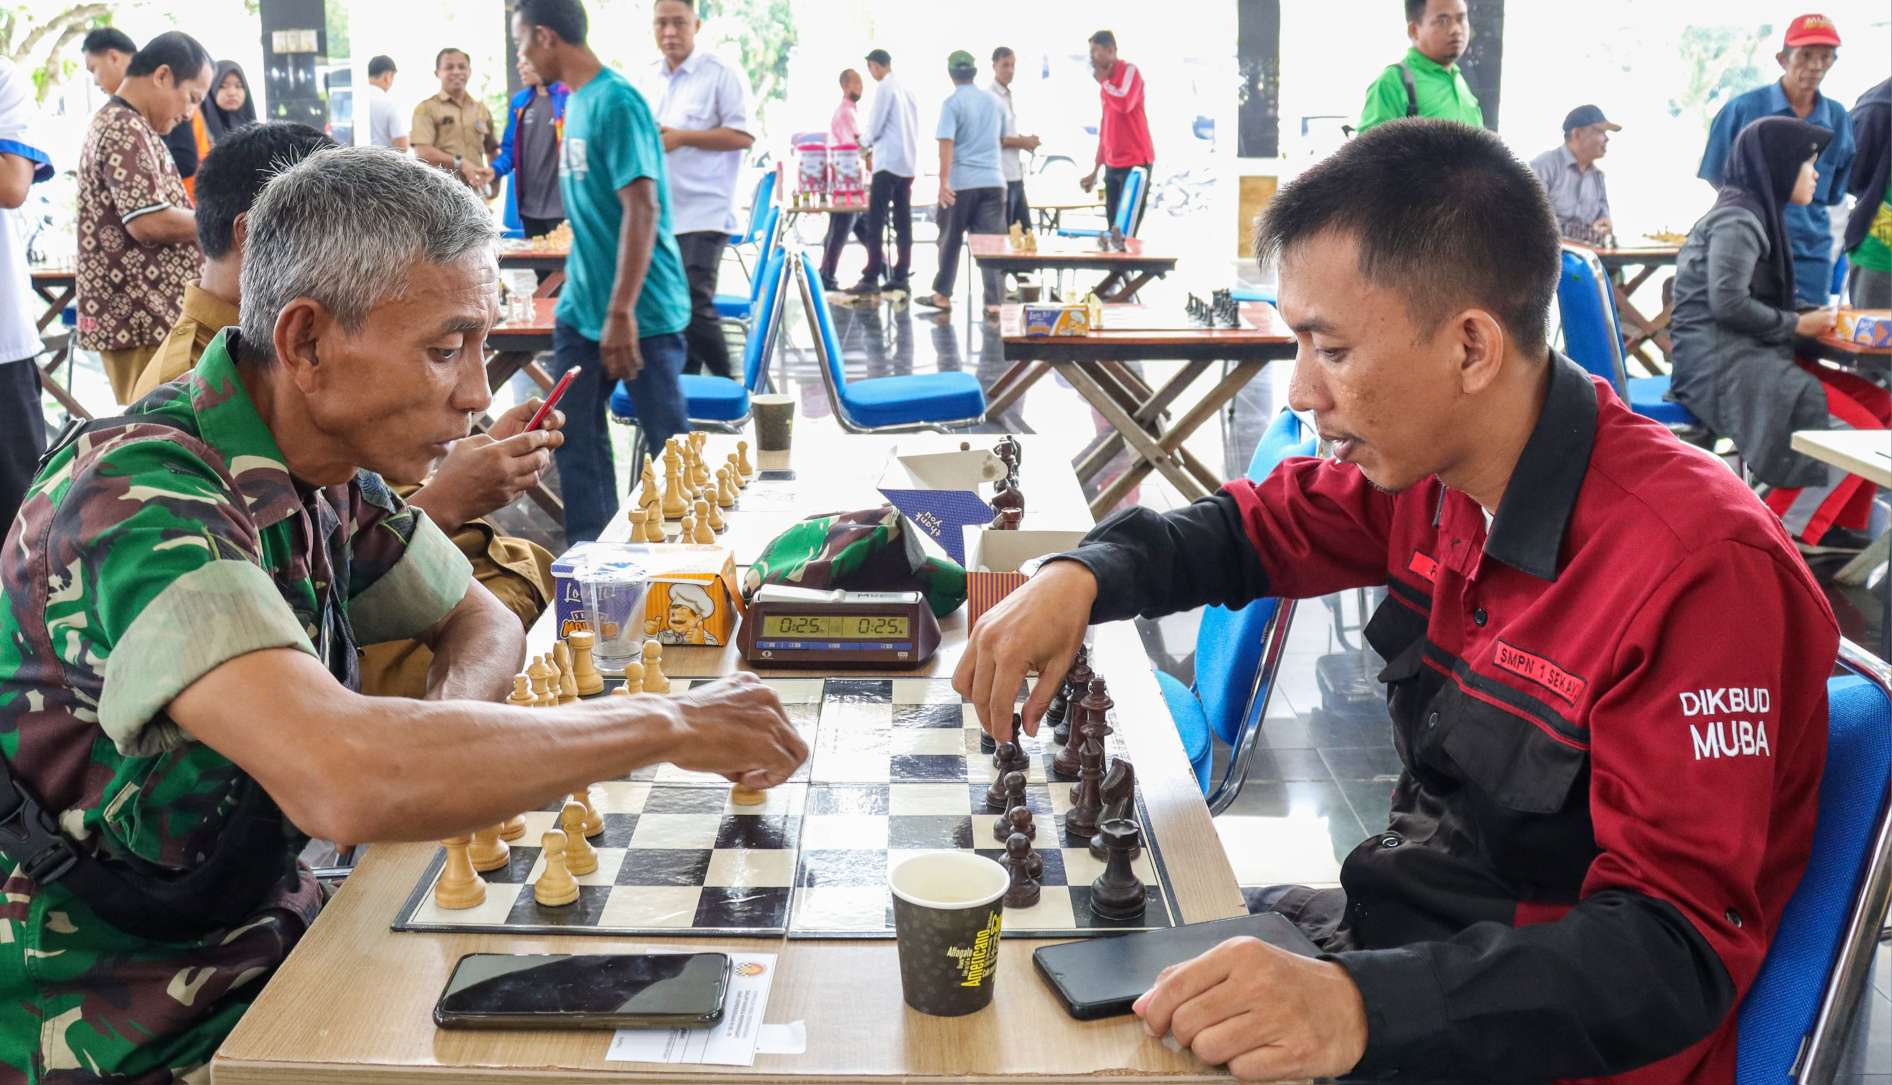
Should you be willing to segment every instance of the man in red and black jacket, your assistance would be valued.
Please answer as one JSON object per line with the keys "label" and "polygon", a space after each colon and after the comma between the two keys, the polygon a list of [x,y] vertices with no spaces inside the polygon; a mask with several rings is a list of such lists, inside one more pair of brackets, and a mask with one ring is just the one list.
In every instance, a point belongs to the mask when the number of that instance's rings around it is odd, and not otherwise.
{"label": "man in red and black jacket", "polygon": [[1333,459],[1290,459],[1260,483],[1240,481],[1167,516],[1136,508],[1109,519],[988,614],[974,631],[955,681],[1001,739],[1010,731],[1009,698],[1028,669],[1044,674],[1023,714],[1032,731],[1090,622],[1385,584],[1388,596],[1365,631],[1382,658],[1396,745],[1404,764],[1388,825],[1346,857],[1339,891],[1285,887],[1257,901],[1297,922],[1326,952],[1312,961],[1242,938],[1169,970],[1136,1005],[1144,1026],[1249,1079],[1399,1072],[1408,1077],[1720,1082],[1734,1078],[1736,1007],[1757,973],[1808,855],[1825,746],[1825,682],[1838,650],[1835,618],[1780,525],[1726,467],[1630,412],[1611,390],[1547,347],[1544,328],[1560,265],[1556,222],[1530,172],[1488,132],[1450,122],[1401,119],[1364,134],[1276,195],[1259,230],[1262,258],[1280,257],[1280,311],[1299,341],[1289,403],[1314,417]]}

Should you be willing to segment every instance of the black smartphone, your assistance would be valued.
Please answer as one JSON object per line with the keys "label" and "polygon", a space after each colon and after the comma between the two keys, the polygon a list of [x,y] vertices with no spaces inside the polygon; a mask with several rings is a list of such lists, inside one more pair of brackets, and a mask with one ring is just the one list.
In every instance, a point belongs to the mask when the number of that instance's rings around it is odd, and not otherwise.
{"label": "black smartphone", "polygon": [[433,1012],[436,1025],[443,1028],[540,1029],[708,1028],[721,1019],[731,975],[731,959],[724,953],[545,955],[469,954],[459,959]]}
{"label": "black smartphone", "polygon": [[1037,971],[1049,983],[1073,1019],[1088,1020],[1131,1013],[1134,1001],[1152,986],[1163,968],[1194,957],[1230,938],[1247,935],[1302,956],[1318,956],[1319,950],[1301,931],[1277,913],[1265,913],[1144,932],[1058,944],[1034,950],[1033,958]]}

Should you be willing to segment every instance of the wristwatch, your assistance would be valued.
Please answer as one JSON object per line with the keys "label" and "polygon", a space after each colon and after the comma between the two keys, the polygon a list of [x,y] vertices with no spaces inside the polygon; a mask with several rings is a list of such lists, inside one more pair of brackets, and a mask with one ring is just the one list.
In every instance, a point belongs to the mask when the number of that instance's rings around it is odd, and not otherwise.
{"label": "wristwatch", "polygon": [[453,166],[456,171],[462,167],[463,160],[463,156],[456,154],[453,159]]}

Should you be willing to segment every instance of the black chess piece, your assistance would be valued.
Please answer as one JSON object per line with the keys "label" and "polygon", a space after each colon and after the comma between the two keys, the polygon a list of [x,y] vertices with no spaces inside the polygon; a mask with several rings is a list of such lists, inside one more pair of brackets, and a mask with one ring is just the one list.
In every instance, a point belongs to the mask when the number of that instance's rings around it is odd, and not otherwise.
{"label": "black chess piece", "polygon": [[1055,736],[1056,729],[1064,722],[1070,702],[1068,691],[1068,682],[1061,681],[1041,722],[1051,727]]}
{"label": "black chess piece", "polygon": [[1009,809],[1005,788],[1005,773],[995,772],[985,797],[986,809],[990,812],[1002,815]]}
{"label": "black chess piece", "polygon": [[1085,706],[1085,700],[1072,702],[1067,717],[1067,729],[1071,732],[1050,763],[1048,774],[1052,779],[1069,782],[1077,779],[1081,765],[1081,749],[1091,726],[1089,710]]}
{"label": "black chess piece", "polygon": [[[1020,831],[1013,828],[1012,817],[1013,811],[1026,809],[1026,825],[1030,826],[1030,816],[1026,798],[1027,779],[1024,773],[1015,771],[1002,774],[998,780],[1003,796],[1000,805],[995,808],[1001,813],[994,821],[994,837],[1001,842],[1013,831]],[[1026,830],[1028,835],[1035,837],[1035,826]]]}
{"label": "black chess piece", "polygon": [[1015,531],[1019,529],[1022,522],[1023,511],[1016,509],[1004,509],[997,513],[990,527],[997,530]]}
{"label": "black chess piece", "polygon": [[998,743],[994,755],[994,766],[1001,775],[1016,772],[1027,772],[1030,765],[1030,756],[1023,748],[1019,741],[1022,737],[1016,717],[1014,723],[1014,741]]}
{"label": "black chess piece", "polygon": [[990,502],[995,511],[1001,513],[1009,509],[1015,509],[1022,513],[1026,506],[1025,495],[1010,477],[997,481],[997,492]]}
{"label": "black chess piece", "polygon": [[989,733],[982,731],[979,737],[979,744],[981,753],[988,754],[994,753],[996,749],[996,739]]}
{"label": "black chess piece", "polygon": [[1031,843],[1025,835],[1014,833],[1005,840],[1006,857],[1005,861],[1010,877],[1010,882],[1004,897],[1004,906],[1008,908],[1028,908],[1039,902],[1041,891],[1040,882],[1030,873]]}
{"label": "black chess piece", "polygon": [[[1110,767],[1100,786],[1102,806],[1099,818],[1100,825],[1116,820],[1132,819],[1135,777],[1133,765],[1124,758],[1112,758]],[[1106,841],[1101,831],[1091,837],[1089,849],[1093,857],[1101,860],[1106,858]]]}
{"label": "black chess piece", "polygon": [[994,838],[1003,841],[1013,834],[1020,833],[1035,841],[1036,835],[1035,819],[1028,807],[1022,804],[1012,806],[1003,816],[996,820],[994,827]]}
{"label": "black chess piece", "polygon": [[1078,783],[1072,790],[1071,798],[1072,806],[1065,816],[1064,826],[1068,837],[1075,843],[1088,844],[1091,837],[1097,833],[1102,806],[1101,781],[1103,774],[1103,756],[1101,739],[1093,730],[1085,735],[1081,748],[1081,765],[1078,775]]}
{"label": "black chess piece", "polygon": [[1098,724],[1100,737],[1108,736],[1114,733],[1114,729],[1109,722],[1109,711],[1114,708],[1114,701],[1109,697],[1107,683],[1101,675],[1093,675],[1087,685],[1084,701],[1091,717]]}
{"label": "black chess piece", "polygon": [[994,445],[994,454],[1008,468],[1008,475],[1015,480],[1022,461],[1022,445],[1015,436],[1007,434]]}
{"label": "black chess piece", "polygon": [[1110,920],[1131,920],[1141,916],[1146,906],[1146,890],[1132,867],[1134,850],[1140,847],[1140,832],[1135,822],[1120,819],[1105,822],[1101,828],[1108,853],[1105,870],[1092,882],[1089,899],[1092,912],[1100,918]]}
{"label": "black chess piece", "polygon": [[1062,708],[1056,698],[1053,703],[1054,715],[1048,714],[1047,718],[1052,725],[1054,741],[1061,745],[1068,743],[1073,719],[1073,707],[1081,698],[1088,685],[1091,674],[1088,661],[1088,648],[1081,645],[1058,694],[1062,699]]}

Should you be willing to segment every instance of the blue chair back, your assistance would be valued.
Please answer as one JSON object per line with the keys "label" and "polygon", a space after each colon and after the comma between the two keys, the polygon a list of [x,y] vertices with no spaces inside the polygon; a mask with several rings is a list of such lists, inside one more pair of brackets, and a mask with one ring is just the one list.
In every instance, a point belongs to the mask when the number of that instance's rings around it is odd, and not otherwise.
{"label": "blue chair back", "polygon": [[1127,176],[1121,194],[1117,212],[1112,225],[1127,237],[1135,235],[1136,213],[1148,181],[1148,172],[1143,166],[1133,168]]}
{"label": "blue chair back", "polygon": [[1826,759],[1818,797],[1818,818],[1806,871],[1780,918],[1772,946],[1739,1010],[1736,1079],[1742,1085],[1824,1079],[1819,1070],[1841,1058],[1850,1013],[1829,1008],[1859,1002],[1884,914],[1885,856],[1878,853],[1887,824],[1888,785],[1892,775],[1892,671],[1851,644],[1842,643],[1842,662],[1855,672],[1828,680],[1829,728]]}
{"label": "blue chair back", "polygon": [[1617,394],[1627,402],[1626,368],[1622,352],[1623,341],[1613,293],[1600,262],[1592,252],[1566,245],[1562,251],[1562,266],[1557,293],[1563,331],[1565,353],[1590,373],[1608,380]]}
{"label": "blue chair back", "polygon": [[777,245],[770,252],[755,277],[757,305],[753,310],[752,323],[744,346],[743,367],[743,386],[750,392],[758,391],[779,321],[782,304],[786,250]]}
{"label": "blue chair back", "polygon": [[[1205,607],[1196,640],[1195,689],[1211,729],[1223,741],[1234,747],[1248,715],[1258,722],[1266,702],[1266,689],[1255,691],[1251,712],[1250,693],[1263,651],[1264,632],[1280,605],[1279,599],[1265,597],[1233,611],[1221,606]],[[1283,410],[1266,430],[1256,448],[1247,472],[1249,479],[1263,479],[1288,457],[1314,455],[1317,437],[1291,411]]]}
{"label": "blue chair back", "polygon": [[830,383],[838,398],[844,398],[846,385],[842,352],[831,309],[814,263],[803,256],[798,255],[797,259],[802,277],[803,294],[818,338],[818,346]]}
{"label": "blue chair back", "polygon": [[768,213],[773,210],[772,203],[777,171],[769,168],[759,178],[753,191],[749,217],[744,232],[733,240],[739,244],[755,243],[762,237]]}
{"label": "blue chair back", "polygon": [[763,292],[763,279],[762,272],[778,249],[779,243],[779,230],[780,208],[770,207],[763,222],[758,260],[760,270],[751,278],[750,289],[751,314],[753,314]]}
{"label": "blue chair back", "polygon": [[1833,275],[1828,293],[1830,297],[1841,297],[1845,291],[1845,283],[1849,269],[1849,263],[1846,253],[1842,251],[1835,256]]}

